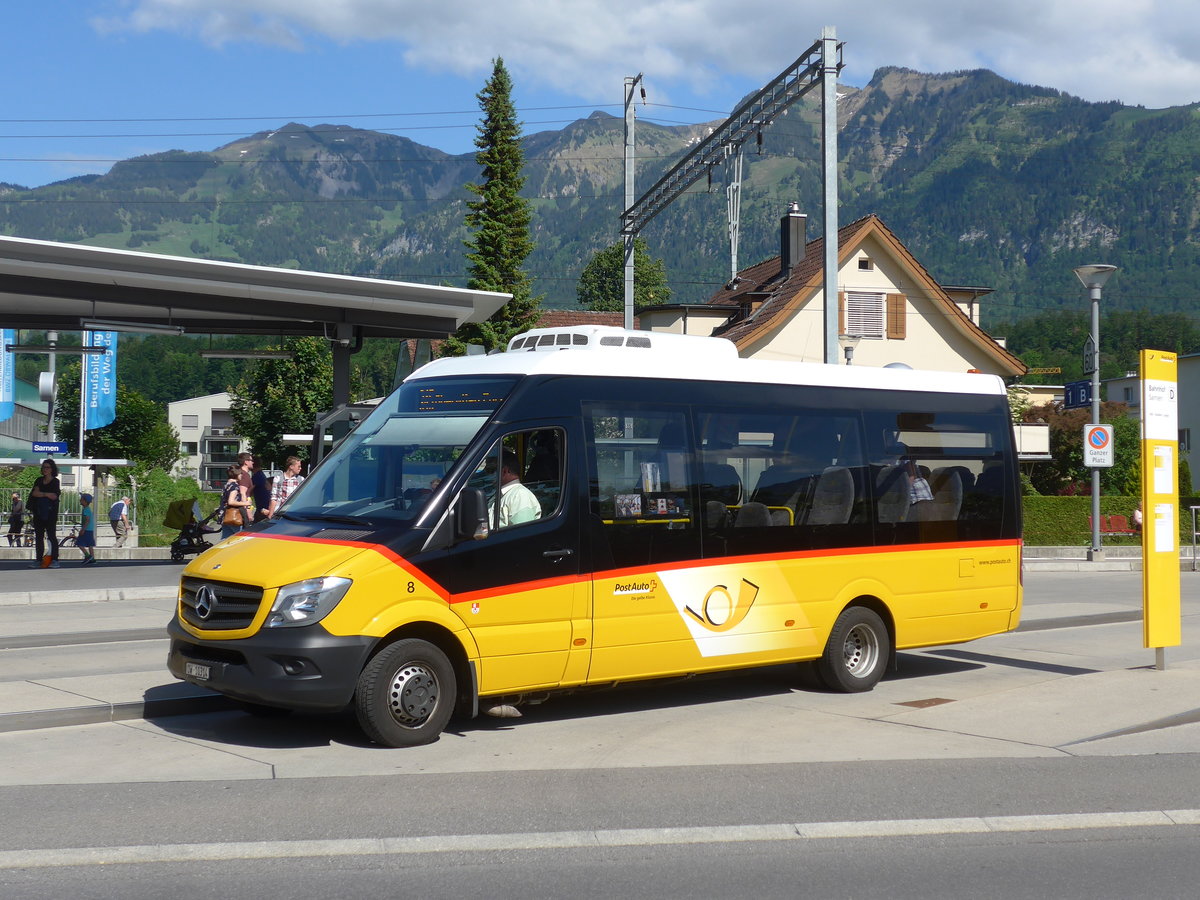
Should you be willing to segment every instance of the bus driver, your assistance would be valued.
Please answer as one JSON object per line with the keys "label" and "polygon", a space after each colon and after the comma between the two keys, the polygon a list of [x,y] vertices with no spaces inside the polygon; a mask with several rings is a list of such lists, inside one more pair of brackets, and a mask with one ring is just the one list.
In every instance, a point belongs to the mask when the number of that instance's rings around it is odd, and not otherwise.
{"label": "bus driver", "polygon": [[541,517],[541,506],[534,494],[521,483],[519,473],[520,466],[516,453],[509,449],[504,449],[501,454],[500,497],[497,528],[533,521]]}

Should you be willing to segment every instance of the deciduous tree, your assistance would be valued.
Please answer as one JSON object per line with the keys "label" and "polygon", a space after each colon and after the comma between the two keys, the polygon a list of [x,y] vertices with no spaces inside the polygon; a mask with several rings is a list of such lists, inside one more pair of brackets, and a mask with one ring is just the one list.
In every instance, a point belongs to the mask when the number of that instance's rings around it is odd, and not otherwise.
{"label": "deciduous tree", "polygon": [[231,414],[236,431],[249,442],[254,453],[268,463],[281,463],[289,453],[307,458],[307,446],[298,446],[284,443],[282,435],[289,433],[310,433],[317,414],[331,409],[333,387],[332,356],[327,341],[317,337],[296,337],[285,342],[285,347],[294,353],[293,359],[273,359],[259,361],[240,383],[231,389]]}
{"label": "deciduous tree", "polygon": [[[115,418],[109,425],[86,432],[84,438],[84,454],[93,458],[123,458],[133,462],[135,473],[151,470],[169,472],[180,457],[179,436],[168,422],[165,409],[137,392],[128,388],[118,379]],[[55,425],[60,439],[66,441],[71,452],[78,453],[80,364],[76,361],[62,369],[58,378],[60,400],[56,408]]]}
{"label": "deciduous tree", "polygon": [[[624,273],[625,259],[624,242],[620,241],[597,252],[581,273],[576,295],[581,305],[596,311],[622,311],[624,307]],[[670,300],[672,290],[668,287],[664,260],[651,257],[645,239],[638,237],[634,239],[634,308],[665,304]]]}

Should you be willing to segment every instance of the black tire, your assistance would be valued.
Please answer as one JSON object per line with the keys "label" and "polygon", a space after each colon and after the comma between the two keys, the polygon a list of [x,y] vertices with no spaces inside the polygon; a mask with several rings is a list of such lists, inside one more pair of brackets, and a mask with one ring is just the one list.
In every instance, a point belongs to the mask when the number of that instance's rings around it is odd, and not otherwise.
{"label": "black tire", "polygon": [[385,746],[400,747],[421,745],[436,741],[452,715],[456,696],[456,681],[453,667],[444,653],[435,645],[419,639],[402,639],[383,649],[368,662],[358,679],[355,696],[355,706],[359,725],[370,739]]}
{"label": "black tire", "polygon": [[171,559],[174,561],[179,561],[184,559],[184,555],[181,551],[173,549],[171,551]]}
{"label": "black tire", "polygon": [[822,656],[816,663],[821,678],[832,690],[851,693],[870,691],[884,674],[891,652],[891,640],[887,629],[880,616],[866,607],[851,607],[844,610],[835,622]]}
{"label": "black tire", "polygon": [[829,687],[820,675],[818,660],[808,660],[797,663],[797,675],[800,686],[806,690],[815,691],[828,691]]}

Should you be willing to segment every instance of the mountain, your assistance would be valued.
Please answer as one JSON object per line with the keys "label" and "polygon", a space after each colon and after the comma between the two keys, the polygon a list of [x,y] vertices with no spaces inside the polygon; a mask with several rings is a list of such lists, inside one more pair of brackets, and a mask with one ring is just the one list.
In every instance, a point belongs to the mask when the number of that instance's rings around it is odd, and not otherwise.
{"label": "mountain", "polygon": [[[937,75],[885,67],[862,89],[839,87],[840,218],[844,222],[876,212],[941,283],[994,287],[984,307],[986,324],[1086,303],[1071,267],[1100,260],[1122,268],[1105,290],[1105,307],[1194,312],[1200,287],[1195,229],[1200,213],[1200,108],[1154,109],[1084,101],[1052,89],[1016,84],[985,70]],[[119,162],[105,175],[75,178],[31,190],[0,184],[0,232],[12,235],[456,285],[465,284],[464,238],[465,184],[479,176],[472,154],[451,155],[404,138],[337,125],[291,123],[203,153],[172,151]],[[578,275],[596,250],[616,241],[623,198],[623,121],[598,111],[559,130],[526,135],[526,195],[532,199],[535,250],[527,265],[547,306],[573,306]],[[809,236],[819,234],[821,211],[819,98],[808,95],[746,148],[739,257],[740,268],[777,254],[778,221],[790,200],[810,214]],[[676,301],[701,302],[730,276],[724,173],[717,171],[649,223],[643,233],[653,254],[664,257]],[[713,124],[674,126],[637,122],[638,194],[709,132]]]}

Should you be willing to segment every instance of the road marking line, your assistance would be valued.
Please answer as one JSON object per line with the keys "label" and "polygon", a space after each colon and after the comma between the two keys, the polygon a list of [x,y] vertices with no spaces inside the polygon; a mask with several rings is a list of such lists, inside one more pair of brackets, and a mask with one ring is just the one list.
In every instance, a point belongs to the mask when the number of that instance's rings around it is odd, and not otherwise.
{"label": "road marking line", "polygon": [[0,851],[0,870],[124,864],[417,854],[696,844],[759,841],[810,840],[1055,831],[1200,825],[1200,809],[1176,810],[832,822],[728,826],[705,826],[378,838],[145,845]]}

